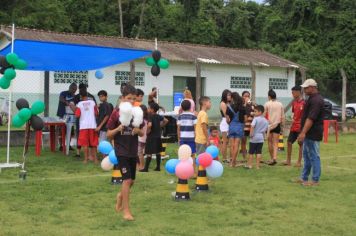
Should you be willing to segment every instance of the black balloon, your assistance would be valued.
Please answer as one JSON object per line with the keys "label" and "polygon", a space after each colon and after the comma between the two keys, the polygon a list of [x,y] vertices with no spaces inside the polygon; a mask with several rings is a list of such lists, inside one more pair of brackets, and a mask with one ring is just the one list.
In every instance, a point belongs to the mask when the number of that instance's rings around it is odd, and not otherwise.
{"label": "black balloon", "polygon": [[151,69],[151,74],[154,76],[158,76],[160,73],[160,69],[158,65],[153,65]]}
{"label": "black balloon", "polygon": [[156,50],[152,52],[152,56],[156,63],[161,59],[161,52],[158,50]]}
{"label": "black balloon", "polygon": [[16,106],[18,110],[21,110],[23,108],[29,108],[29,103],[26,99],[22,98],[18,99],[16,102]]}
{"label": "black balloon", "polygon": [[36,115],[33,115],[30,120],[31,126],[34,130],[39,131],[43,129],[44,125],[44,123],[42,119]]}
{"label": "black balloon", "polygon": [[8,62],[7,63],[6,57],[2,56],[0,56],[0,74],[4,74],[4,72],[7,68],[12,67]]}

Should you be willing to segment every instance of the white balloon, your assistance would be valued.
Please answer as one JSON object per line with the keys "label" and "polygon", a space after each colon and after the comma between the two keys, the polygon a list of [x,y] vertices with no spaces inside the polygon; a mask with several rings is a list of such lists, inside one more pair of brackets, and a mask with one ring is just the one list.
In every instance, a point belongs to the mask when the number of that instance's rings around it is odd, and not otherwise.
{"label": "white balloon", "polygon": [[132,125],[135,127],[138,127],[142,124],[143,120],[143,112],[141,108],[139,107],[133,107],[132,111],[133,117],[133,121]]}
{"label": "white balloon", "polygon": [[109,171],[113,169],[113,165],[111,163],[107,155],[101,162],[101,168],[105,171]]}
{"label": "white balloon", "polygon": [[188,160],[190,156],[191,158],[192,152],[192,151],[189,145],[184,144],[180,146],[178,150],[178,154],[179,160]]}

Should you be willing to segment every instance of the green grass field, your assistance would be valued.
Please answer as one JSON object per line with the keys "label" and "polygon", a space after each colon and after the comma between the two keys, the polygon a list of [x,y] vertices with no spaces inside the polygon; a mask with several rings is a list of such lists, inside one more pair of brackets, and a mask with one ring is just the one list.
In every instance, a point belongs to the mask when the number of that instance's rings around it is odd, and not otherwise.
{"label": "green grass field", "polygon": [[[317,187],[304,187],[291,183],[291,179],[298,177],[301,171],[293,167],[265,166],[259,171],[225,167],[224,176],[210,183],[210,193],[191,193],[191,202],[174,202],[170,194],[175,191],[176,183],[170,183],[175,178],[163,172],[138,173],[137,181],[132,191],[131,206],[135,218],[135,222],[126,222],[114,210],[115,196],[120,187],[110,184],[111,173],[104,172],[92,163],[85,165],[71,157],[66,157],[61,154],[44,151],[42,156],[38,158],[31,154],[28,158],[28,171],[27,180],[21,182],[18,177],[19,169],[4,169],[0,175],[0,235],[210,235],[356,235],[356,161],[355,146],[356,135],[343,135],[337,145],[331,137],[330,143],[321,145],[322,173],[321,184]],[[22,151],[19,147],[11,150],[11,159],[20,161]],[[175,157],[177,146],[171,145],[167,153]],[[0,162],[4,162],[6,149],[0,148]],[[285,158],[285,151],[278,156],[280,161]],[[195,181],[191,180],[189,184],[193,189]]]}

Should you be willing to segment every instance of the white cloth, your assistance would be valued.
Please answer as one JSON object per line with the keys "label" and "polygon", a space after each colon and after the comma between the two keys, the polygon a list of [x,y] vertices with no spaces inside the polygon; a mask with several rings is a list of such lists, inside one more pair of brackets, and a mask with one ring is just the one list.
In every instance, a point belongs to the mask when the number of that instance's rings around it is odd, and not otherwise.
{"label": "white cloth", "polygon": [[96,114],[95,109],[96,109],[96,105],[94,101],[92,100],[87,100],[85,101],[80,101],[77,105],[77,106],[80,110],[80,129],[95,129],[97,126],[95,114]]}
{"label": "white cloth", "polygon": [[220,123],[220,131],[223,132],[228,132],[229,128],[229,124],[227,123],[226,118],[222,118],[221,122]]}

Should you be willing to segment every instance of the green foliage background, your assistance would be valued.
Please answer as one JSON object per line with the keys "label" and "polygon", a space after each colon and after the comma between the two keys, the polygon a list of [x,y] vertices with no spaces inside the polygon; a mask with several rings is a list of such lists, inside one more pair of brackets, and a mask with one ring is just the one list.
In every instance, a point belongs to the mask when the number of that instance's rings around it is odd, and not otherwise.
{"label": "green foliage background", "polygon": [[[350,81],[356,81],[356,64],[355,60],[356,50],[356,0],[266,0],[263,5],[250,1],[232,0],[122,0],[124,35],[128,37],[135,37],[140,27],[139,22],[143,2],[145,2],[143,21],[140,32],[140,38],[152,39],[156,37],[160,40],[164,40],[243,48],[261,48],[306,66],[308,76],[320,80],[325,79],[340,80],[340,67],[345,70]],[[19,26],[57,31],[106,35],[120,35],[120,30],[118,4],[116,0],[1,0],[0,24],[9,24],[14,22]]]}

